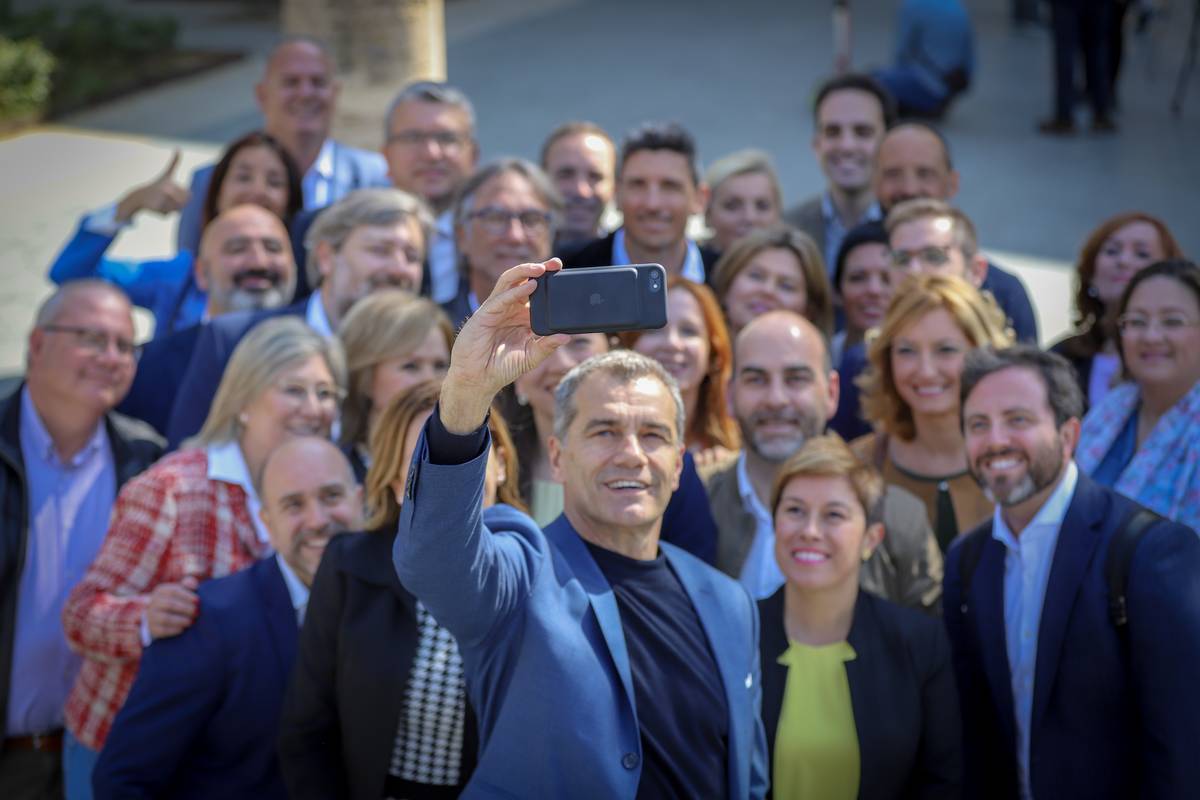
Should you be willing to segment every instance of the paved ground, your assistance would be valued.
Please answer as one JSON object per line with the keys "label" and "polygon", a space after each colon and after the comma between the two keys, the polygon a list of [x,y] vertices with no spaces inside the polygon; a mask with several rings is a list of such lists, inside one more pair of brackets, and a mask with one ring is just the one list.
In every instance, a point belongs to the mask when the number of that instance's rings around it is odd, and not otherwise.
{"label": "paved ground", "polygon": [[[690,0],[446,0],[449,76],[476,101],[484,158],[508,154],[534,156],[543,134],[566,117],[591,118],[616,133],[650,117],[679,119],[697,133],[705,162],[745,145],[773,152],[790,202],[819,190],[820,176],[809,152],[811,89],[832,63],[828,2]],[[1033,122],[1049,110],[1049,45],[1045,31],[1012,31],[1007,21],[1008,0],[973,0],[969,4],[978,32],[980,75],[972,94],[955,109],[944,127],[963,177],[959,202],[978,221],[984,244],[1000,262],[1017,267],[1033,291],[1045,335],[1054,336],[1068,325],[1069,263],[1085,234],[1108,214],[1137,207],[1164,216],[1188,251],[1200,255],[1200,228],[1193,224],[1200,205],[1200,70],[1193,79],[1182,118],[1172,118],[1166,109],[1190,19],[1190,0],[1168,0],[1175,14],[1134,45],[1122,87],[1121,133],[1114,137],[1048,141],[1033,134]],[[44,271],[83,210],[114,198],[130,185],[154,175],[175,145],[185,149],[184,170],[211,158],[222,144],[259,123],[250,88],[262,70],[262,54],[276,34],[275,21],[237,3],[128,2],[138,13],[174,13],[182,19],[185,45],[247,51],[246,60],[122,100],[0,143],[0,171],[8,188],[0,202],[0,373],[18,369],[32,310],[47,290]],[[855,17],[855,54],[860,66],[883,62],[891,46],[891,20],[899,1],[860,3]],[[379,146],[383,104],[360,92],[337,133],[366,147]],[[146,219],[121,238],[116,253],[131,255],[170,253],[173,221]]]}

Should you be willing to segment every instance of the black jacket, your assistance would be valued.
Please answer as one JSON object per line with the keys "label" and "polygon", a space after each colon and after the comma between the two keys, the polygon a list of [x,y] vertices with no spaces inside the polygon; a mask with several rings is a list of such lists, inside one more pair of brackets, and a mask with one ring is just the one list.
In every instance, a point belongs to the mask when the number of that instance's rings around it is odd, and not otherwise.
{"label": "black jacket", "polygon": [[[400,584],[391,562],[395,531],[338,535],[327,547],[314,580],[299,641],[296,662],[281,714],[280,766],[292,800],[307,798],[362,798],[372,800],[382,798],[410,671],[418,644],[416,599]],[[478,746],[475,721],[468,704],[465,724],[460,792],[474,768]]]}
{"label": "black jacket", "polygon": [[[860,800],[890,800],[897,798],[957,798],[961,797],[962,765],[962,730],[949,645],[941,622],[914,610],[903,608],[860,590],[847,640],[857,655],[845,664],[859,744],[861,770],[859,796]],[[761,624],[760,645],[763,688],[762,712],[773,773],[774,747],[788,671],[777,659],[789,648],[784,623],[784,588],[758,603]]]}
{"label": "black jacket", "polygon": [[[564,268],[599,266],[613,265],[613,244],[615,237],[615,231],[607,236],[590,241],[579,248],[569,252],[556,254],[563,260]],[[721,254],[701,244],[699,248],[705,272],[705,282],[711,286],[714,276],[714,268]]]}
{"label": "black jacket", "polygon": [[[0,732],[6,725],[19,583],[25,560],[29,524],[25,469],[20,441],[20,420],[22,383],[16,390],[0,402]],[[148,425],[115,413],[109,413],[104,420],[112,451],[118,492],[123,484],[147,468],[162,455],[164,442]]]}

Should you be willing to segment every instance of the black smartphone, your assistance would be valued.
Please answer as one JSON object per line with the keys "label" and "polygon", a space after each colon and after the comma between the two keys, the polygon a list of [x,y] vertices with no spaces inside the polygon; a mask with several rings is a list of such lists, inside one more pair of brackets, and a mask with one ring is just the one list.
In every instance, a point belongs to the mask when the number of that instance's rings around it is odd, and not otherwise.
{"label": "black smartphone", "polygon": [[660,264],[639,264],[562,269],[537,278],[537,286],[530,299],[531,327],[535,334],[613,332],[662,328],[666,323],[666,271]]}

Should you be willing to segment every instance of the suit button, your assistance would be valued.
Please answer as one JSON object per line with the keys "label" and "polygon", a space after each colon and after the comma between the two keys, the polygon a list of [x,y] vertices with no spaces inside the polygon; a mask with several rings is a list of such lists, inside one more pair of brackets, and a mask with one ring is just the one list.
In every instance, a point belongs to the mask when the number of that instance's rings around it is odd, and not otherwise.
{"label": "suit button", "polygon": [[638,765],[640,761],[639,755],[631,752],[624,755],[621,762],[624,768],[628,770],[634,770]]}

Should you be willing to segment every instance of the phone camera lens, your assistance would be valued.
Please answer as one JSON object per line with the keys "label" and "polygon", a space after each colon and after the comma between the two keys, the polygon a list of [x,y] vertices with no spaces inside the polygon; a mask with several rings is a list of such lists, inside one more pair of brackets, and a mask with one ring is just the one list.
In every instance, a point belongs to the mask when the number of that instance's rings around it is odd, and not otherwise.
{"label": "phone camera lens", "polygon": [[661,288],[661,284],[658,279],[652,279],[650,283],[650,290],[653,292],[658,292]]}

